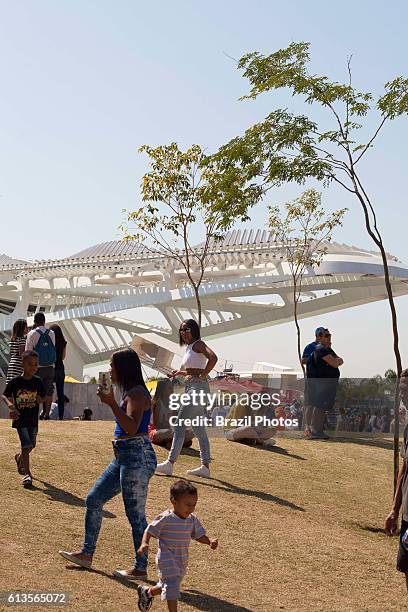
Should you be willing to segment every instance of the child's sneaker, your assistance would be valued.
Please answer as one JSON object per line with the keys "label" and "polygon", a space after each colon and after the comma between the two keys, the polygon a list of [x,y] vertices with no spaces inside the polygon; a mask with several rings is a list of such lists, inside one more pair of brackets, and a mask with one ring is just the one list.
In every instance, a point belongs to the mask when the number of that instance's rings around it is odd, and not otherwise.
{"label": "child's sneaker", "polygon": [[32,486],[32,478],[30,474],[28,474],[23,477],[22,482],[24,488],[28,488]]}
{"label": "child's sneaker", "polygon": [[173,464],[169,461],[167,460],[163,462],[158,464],[155,471],[156,474],[160,474],[164,475],[171,476],[173,472]]}
{"label": "child's sneaker", "polygon": [[138,585],[137,589],[138,593],[138,606],[139,610],[143,611],[147,611],[152,607],[153,597],[149,593],[149,587],[142,585]]}

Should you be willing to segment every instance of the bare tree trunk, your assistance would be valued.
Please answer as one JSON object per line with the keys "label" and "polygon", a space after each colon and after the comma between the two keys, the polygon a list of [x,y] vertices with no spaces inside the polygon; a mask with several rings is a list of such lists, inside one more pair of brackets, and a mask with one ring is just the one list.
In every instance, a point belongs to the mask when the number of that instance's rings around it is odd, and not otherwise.
{"label": "bare tree trunk", "polygon": [[294,303],[294,318],[297,334],[297,349],[299,362],[301,366],[303,373],[304,378],[305,376],[305,368],[302,362],[301,339],[301,332],[298,320],[297,311],[298,301],[299,297],[297,294],[297,290],[296,283],[294,280],[294,289],[293,293]]}
{"label": "bare tree trunk", "polygon": [[366,228],[369,235],[378,248],[380,252],[383,265],[385,283],[392,321],[393,341],[393,346],[397,370],[397,378],[394,399],[394,427],[393,454],[394,458],[393,465],[393,471],[394,495],[396,490],[399,468],[399,393],[399,381],[402,370],[402,364],[401,355],[399,349],[399,340],[397,316],[390,278],[387,258],[381,235],[376,226],[376,235],[371,226],[367,205],[365,200],[359,189],[353,172],[352,178],[356,194],[362,206],[364,212]]}
{"label": "bare tree trunk", "polygon": [[202,307],[200,298],[199,293],[199,287],[198,287],[194,284],[193,286],[196,300],[198,316],[198,324],[201,329],[202,311]]}

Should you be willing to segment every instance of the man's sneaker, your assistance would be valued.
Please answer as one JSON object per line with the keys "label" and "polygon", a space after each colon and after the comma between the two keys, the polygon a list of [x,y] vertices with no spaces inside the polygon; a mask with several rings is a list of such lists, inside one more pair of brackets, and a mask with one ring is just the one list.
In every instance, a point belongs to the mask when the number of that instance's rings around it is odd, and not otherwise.
{"label": "man's sneaker", "polygon": [[149,593],[149,587],[142,585],[138,585],[137,589],[138,593],[138,609],[142,611],[147,611],[152,607],[153,597]]}
{"label": "man's sneaker", "polygon": [[173,472],[173,465],[170,461],[166,460],[167,461],[158,464],[155,471],[156,474],[171,476]]}
{"label": "man's sneaker", "polygon": [[22,482],[24,488],[28,488],[32,486],[32,478],[30,474],[28,474],[23,477]]}
{"label": "man's sneaker", "polygon": [[209,478],[211,477],[209,468],[203,465],[202,465],[198,468],[192,469],[187,471],[187,474],[194,476],[198,476],[202,477]]}

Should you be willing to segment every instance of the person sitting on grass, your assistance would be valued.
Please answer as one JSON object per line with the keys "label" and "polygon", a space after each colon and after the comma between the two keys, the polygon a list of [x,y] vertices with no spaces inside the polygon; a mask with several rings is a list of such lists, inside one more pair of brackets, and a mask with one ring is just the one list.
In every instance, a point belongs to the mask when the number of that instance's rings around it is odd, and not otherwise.
{"label": "person sitting on grass", "polygon": [[16,453],[15,458],[19,474],[23,475],[23,487],[30,487],[32,483],[32,476],[30,470],[30,454],[35,447],[38,428],[39,412],[39,404],[43,402],[45,395],[44,385],[39,377],[35,375],[38,369],[39,361],[37,352],[29,350],[22,353],[22,361],[23,373],[7,382],[2,398],[9,408],[9,415],[12,420],[12,427],[17,429],[21,444],[21,453]]}
{"label": "person sitting on grass", "polygon": [[158,538],[158,553],[156,558],[159,580],[157,586],[149,587],[142,585],[138,585],[138,607],[142,612],[150,609],[155,595],[161,594],[161,599],[167,601],[168,611],[173,612],[177,611],[177,603],[180,596],[180,586],[187,569],[189,544],[193,538],[200,543],[209,545],[212,550],[216,549],[218,545],[218,539],[208,539],[204,528],[193,513],[197,504],[198,494],[197,489],[191,482],[184,480],[178,480],[170,487],[170,499],[173,509],[168,509],[155,518],[145,530],[138,553],[142,555],[148,552],[151,537]]}
{"label": "person sitting on grass", "polygon": [[62,414],[62,418],[60,418],[61,410],[57,402],[52,402],[49,416],[50,420],[73,420],[72,414],[69,408],[68,404],[70,403],[70,399],[64,394],[64,410]]}
{"label": "person sitting on grass", "polygon": [[[154,397],[152,401],[152,418],[148,428],[148,437],[153,444],[167,448],[168,450],[171,448],[174,432],[169,423],[172,412],[169,407],[170,397],[173,392],[173,381],[166,379],[158,381]],[[185,432],[183,448],[191,447],[194,434],[189,427]]]}

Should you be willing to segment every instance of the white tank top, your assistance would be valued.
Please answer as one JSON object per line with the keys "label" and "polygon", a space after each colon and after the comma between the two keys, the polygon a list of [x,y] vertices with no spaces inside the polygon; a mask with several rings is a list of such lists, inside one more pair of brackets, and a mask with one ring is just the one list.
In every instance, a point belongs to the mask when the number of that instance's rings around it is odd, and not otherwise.
{"label": "white tank top", "polygon": [[206,356],[204,354],[195,352],[193,351],[193,347],[197,340],[187,346],[185,354],[182,360],[181,365],[182,369],[192,368],[197,369],[205,369],[208,361]]}

